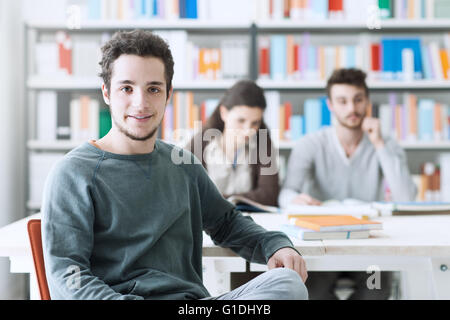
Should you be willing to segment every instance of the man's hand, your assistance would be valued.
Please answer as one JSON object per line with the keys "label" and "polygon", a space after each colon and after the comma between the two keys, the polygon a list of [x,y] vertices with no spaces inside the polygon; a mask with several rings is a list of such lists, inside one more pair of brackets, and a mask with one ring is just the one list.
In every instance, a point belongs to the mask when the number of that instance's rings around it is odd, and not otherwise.
{"label": "man's hand", "polygon": [[366,132],[371,142],[375,147],[377,149],[384,146],[384,141],[381,134],[381,128],[379,119],[375,118],[367,117],[363,120],[362,126],[362,130]]}
{"label": "man's hand", "polygon": [[294,204],[303,205],[314,205],[318,206],[322,203],[318,200],[312,197],[307,194],[303,193],[301,193],[292,200],[292,201]]}
{"label": "man's hand", "polygon": [[269,269],[272,269],[280,267],[288,268],[293,270],[297,272],[301,277],[304,283],[306,281],[308,276],[306,266],[304,259],[294,249],[285,247],[287,248],[282,248],[277,251],[272,255],[267,264]]}

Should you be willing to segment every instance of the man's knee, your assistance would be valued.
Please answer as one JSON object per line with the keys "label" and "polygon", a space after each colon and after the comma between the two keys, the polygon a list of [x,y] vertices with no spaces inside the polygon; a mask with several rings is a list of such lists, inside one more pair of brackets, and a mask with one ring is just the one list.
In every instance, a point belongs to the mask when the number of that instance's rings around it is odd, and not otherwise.
{"label": "man's knee", "polygon": [[285,268],[276,268],[269,271],[276,279],[279,285],[283,287],[283,292],[285,292],[285,296],[281,299],[286,300],[308,300],[308,291],[302,279],[299,274],[295,271],[291,269]]}

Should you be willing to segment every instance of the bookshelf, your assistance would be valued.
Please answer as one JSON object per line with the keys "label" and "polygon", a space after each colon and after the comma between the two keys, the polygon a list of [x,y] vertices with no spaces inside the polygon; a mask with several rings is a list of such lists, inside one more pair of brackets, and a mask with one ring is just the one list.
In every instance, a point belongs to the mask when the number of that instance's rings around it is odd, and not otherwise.
{"label": "bookshelf", "polygon": [[[339,43],[341,38],[347,43],[356,44],[360,41],[378,41],[384,35],[417,35],[440,41],[443,34],[450,33],[450,19],[397,19],[381,20],[375,28],[363,21],[333,20],[320,21],[304,19],[271,19],[251,14],[248,19],[149,19],[119,20],[115,19],[83,20],[76,26],[69,26],[62,18],[56,21],[42,20],[38,17],[25,21],[26,51],[26,81],[27,103],[29,110],[27,114],[28,132],[27,150],[30,159],[35,155],[62,155],[78,145],[79,141],[42,140],[37,137],[38,99],[41,92],[54,92],[58,95],[63,94],[70,95],[73,100],[85,94],[99,101],[100,109],[104,107],[100,91],[101,80],[93,72],[89,75],[41,75],[36,72],[36,45],[41,42],[51,42],[57,32],[63,31],[70,35],[74,44],[85,38],[100,45],[103,36],[122,30],[145,29],[163,33],[172,32],[184,32],[183,38],[200,47],[220,47],[221,41],[237,38],[246,43],[247,57],[244,73],[237,77],[222,77],[216,80],[197,78],[188,75],[180,79],[174,78],[174,90],[182,93],[193,92],[195,104],[200,105],[203,101],[220,97],[226,89],[232,86],[236,80],[243,77],[253,79],[265,90],[279,93],[281,102],[290,101],[297,106],[297,112],[302,112],[305,99],[318,97],[324,95],[325,81],[316,79],[266,79],[259,77],[259,41],[262,36],[281,35],[291,34],[300,37],[307,32],[312,39],[317,38],[322,41],[332,38],[332,43]],[[423,79],[410,81],[391,81],[370,79],[368,83],[373,98],[377,104],[387,103],[386,96],[391,92],[397,92],[399,97],[406,92],[417,93],[422,98],[438,96],[439,101],[445,102],[450,101],[450,80]],[[421,162],[425,160],[436,161],[439,154],[450,152],[450,141],[436,141],[400,142],[407,153],[411,171],[416,174]],[[286,160],[295,142],[282,140],[277,143],[282,158]],[[28,209],[33,212],[39,209],[39,199],[29,197]],[[32,184],[31,178],[32,168],[28,173],[28,185]],[[174,54],[175,62],[184,53]]]}

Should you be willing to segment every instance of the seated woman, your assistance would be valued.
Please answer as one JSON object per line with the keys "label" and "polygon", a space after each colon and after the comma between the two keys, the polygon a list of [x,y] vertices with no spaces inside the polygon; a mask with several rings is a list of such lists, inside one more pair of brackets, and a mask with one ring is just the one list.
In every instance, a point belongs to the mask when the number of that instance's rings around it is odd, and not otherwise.
{"label": "seated woman", "polygon": [[[233,195],[239,195],[265,205],[277,206],[277,196],[279,192],[279,178],[271,142],[269,132],[263,120],[263,114],[266,107],[266,102],[263,90],[252,81],[242,80],[233,85],[224,95],[215,110],[207,121],[202,131],[192,139],[186,148],[196,155],[206,169],[221,193],[227,198]],[[193,147],[201,145],[201,149],[197,150]]]}

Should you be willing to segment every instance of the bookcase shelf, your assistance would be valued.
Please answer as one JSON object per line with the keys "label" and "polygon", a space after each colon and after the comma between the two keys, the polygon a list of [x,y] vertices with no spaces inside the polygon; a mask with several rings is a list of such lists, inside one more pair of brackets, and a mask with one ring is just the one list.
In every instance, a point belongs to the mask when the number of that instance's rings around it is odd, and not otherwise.
{"label": "bookcase shelf", "polygon": [[[399,144],[403,149],[408,150],[421,150],[425,151],[429,150],[450,151],[450,142],[443,141],[441,142],[399,142]],[[296,141],[280,141],[277,147],[281,150],[291,150],[295,145]]]}
{"label": "bookcase shelf", "polygon": [[450,19],[422,20],[398,20],[394,19],[390,20],[384,20],[380,21],[379,28],[372,28],[367,24],[363,22],[341,21],[337,20],[315,21],[299,21],[286,19],[277,21],[272,20],[256,22],[257,28],[262,31],[284,31],[284,32],[292,30],[303,31],[344,31],[361,32],[365,31],[370,32],[399,31],[407,30],[410,31],[413,29],[420,31],[441,31],[444,29],[450,29]]}
{"label": "bookcase shelf", "polygon": [[50,21],[28,21],[26,24],[27,27],[39,31],[55,31],[59,30],[82,31],[99,31],[101,32],[119,30],[150,29],[153,30],[171,30],[202,31],[226,31],[230,32],[243,31],[248,31],[251,26],[251,22],[246,22],[208,21],[184,19],[165,20],[157,19],[153,19],[151,20],[115,21],[108,20],[102,21],[82,21],[77,28],[71,28],[64,21],[60,22]]}
{"label": "bookcase shelf", "polygon": [[[367,84],[370,90],[410,90],[414,89],[439,90],[450,89],[450,81],[446,80],[439,81],[437,80],[419,80],[415,81],[368,81]],[[258,84],[264,89],[277,90],[324,90],[326,86],[326,81],[314,81],[292,80],[283,80],[279,81],[267,80],[257,80]]]}
{"label": "bookcase shelf", "polygon": [[[35,90],[100,90],[102,82],[99,77],[56,77],[31,76],[27,82],[27,88]],[[233,79],[229,80],[215,80],[211,81],[201,80],[197,80],[178,82],[174,82],[173,85],[175,90],[224,90],[233,85],[236,80]]]}

